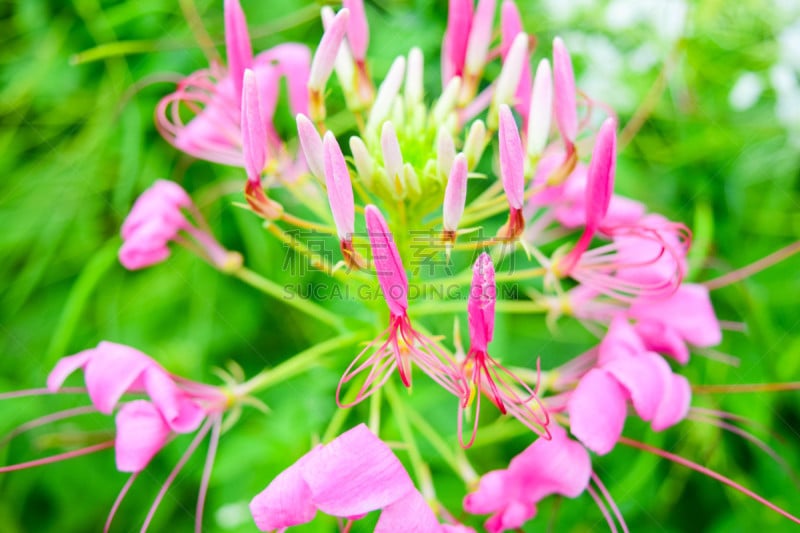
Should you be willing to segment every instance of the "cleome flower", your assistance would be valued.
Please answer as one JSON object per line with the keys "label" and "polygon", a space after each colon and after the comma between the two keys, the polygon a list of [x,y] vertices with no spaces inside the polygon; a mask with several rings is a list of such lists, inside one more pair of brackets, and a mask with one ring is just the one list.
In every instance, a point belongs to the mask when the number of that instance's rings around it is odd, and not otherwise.
{"label": "cleome flower", "polygon": [[[462,399],[468,394],[461,371],[453,359],[430,338],[414,329],[408,315],[408,281],[396,246],[384,217],[374,205],[368,205],[365,210],[366,225],[377,275],[390,315],[388,329],[377,339],[369,344],[350,364],[341,379],[337,388],[337,404],[341,407],[354,405],[371,395],[384,384],[396,368],[404,385],[409,388],[412,382],[411,367],[412,362],[447,390]],[[346,405],[341,399],[342,387],[364,372],[366,376],[354,401]]]}

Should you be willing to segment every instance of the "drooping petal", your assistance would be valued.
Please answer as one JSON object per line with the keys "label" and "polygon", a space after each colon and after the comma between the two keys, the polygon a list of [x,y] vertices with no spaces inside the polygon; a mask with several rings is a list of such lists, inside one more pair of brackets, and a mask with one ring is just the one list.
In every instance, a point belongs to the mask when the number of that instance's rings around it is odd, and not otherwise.
{"label": "drooping petal", "polygon": [[656,353],[646,352],[635,356],[625,356],[615,359],[603,366],[604,370],[614,377],[630,395],[633,406],[639,417],[646,421],[652,420],[656,413],[667,387],[672,374],[668,366],[664,368],[660,363],[664,361]]}
{"label": "drooping petal", "polygon": [[189,433],[195,431],[200,426],[206,415],[205,411],[196,403],[188,398],[187,394],[178,387],[173,378],[166,373],[162,368],[154,366],[146,369],[143,375],[144,386],[145,390],[155,406],[171,429],[178,433]]}
{"label": "drooping petal", "polygon": [[131,347],[115,343],[104,341],[98,345],[91,360],[85,365],[85,380],[88,393],[95,407],[104,414],[110,414],[122,395],[131,388],[137,382],[144,371],[150,368],[160,368],[156,362],[141,352]]}
{"label": "drooping petal", "polygon": [[320,448],[315,448],[277,476],[267,487],[253,498],[248,506],[259,531],[270,531],[310,522],[315,516],[317,511],[310,488],[303,478],[303,469],[308,459],[317,453]]}
{"label": "drooping petal", "polygon": [[446,231],[454,232],[457,231],[459,223],[464,211],[466,199],[468,171],[466,158],[464,154],[458,154],[453,161],[445,191],[443,210],[443,226]]}
{"label": "drooping petal", "polygon": [[[691,401],[691,387],[685,376],[674,374],[670,374],[670,378],[655,415],[651,424],[653,430],[660,431],[672,426],[681,421],[687,416]],[[663,365],[668,364],[662,360]]]}
{"label": "drooping petal", "polygon": [[603,455],[611,451],[621,435],[626,416],[626,401],[625,392],[614,378],[603,370],[595,368],[591,370],[582,378],[568,401],[567,408],[570,419],[570,429],[573,435],[577,438],[587,447],[598,454]]}
{"label": "drooping petal", "polygon": [[606,215],[612,195],[616,162],[616,121],[612,118],[608,118],[603,123],[598,133],[587,175],[586,202],[586,231],[594,231],[599,227]]}
{"label": "drooping petal", "polygon": [[715,346],[721,342],[721,329],[709,297],[708,289],[700,284],[683,284],[669,297],[662,299],[650,299],[642,298],[635,300],[630,309],[630,315],[636,319],[653,321],[662,323],[674,330],[689,344],[702,347]]}
{"label": "drooping petal", "polygon": [[634,327],[637,334],[643,341],[648,350],[671,356],[678,362],[682,364],[687,364],[690,357],[689,349],[686,343],[678,332],[662,322],[646,319],[648,320],[638,320]]}
{"label": "drooping petal", "polygon": [[399,531],[425,533],[429,532],[434,533],[441,530],[441,526],[431,508],[418,490],[413,488],[393,502],[384,507],[373,533],[394,533]]}
{"label": "drooping petal", "polygon": [[328,514],[343,517],[360,516],[374,510],[381,509],[395,502],[411,490],[415,490],[411,480],[401,463],[385,443],[373,434],[363,423],[341,435],[309,457],[303,467],[303,477],[311,491],[314,502],[318,509]]}
{"label": "drooping petal", "polygon": [[501,176],[510,207],[517,210],[522,209],[524,199],[524,154],[518,128],[510,108],[506,105],[501,105],[499,112],[500,119],[499,134]]}
{"label": "drooping petal", "polygon": [[60,388],[67,377],[80,368],[84,368],[94,355],[96,351],[96,348],[85,350],[71,356],[61,358],[53,369],[49,374],[47,378],[47,387],[50,392],[55,392]]}
{"label": "drooping petal", "polygon": [[485,514],[497,512],[519,495],[518,480],[512,477],[508,470],[495,470],[484,474],[481,478],[477,489],[464,497],[463,506],[465,511],[472,514]]}
{"label": "drooping petal", "polygon": [[135,400],[122,406],[115,418],[116,427],[115,448],[115,457],[117,469],[122,472],[140,472],[148,465],[150,461],[164,446],[170,433],[170,428],[154,404],[144,400]]}
{"label": "drooping petal", "polygon": [[351,240],[354,232],[354,200],[351,179],[344,157],[333,133],[329,131],[324,137],[325,174],[329,203],[332,211],[338,235],[341,240]]}
{"label": "drooping petal", "polygon": [[494,267],[490,257],[485,251],[479,257],[473,266],[473,276],[467,306],[471,350],[486,352],[488,343],[492,341],[495,318],[495,304],[497,296]]}
{"label": "drooping petal", "polygon": [[225,0],[224,10],[225,26],[225,37],[229,71],[235,89],[236,101],[240,101],[242,93],[244,71],[252,66],[253,56],[251,44],[244,13],[238,0]]}
{"label": "drooping petal", "polygon": [[255,59],[255,69],[257,70],[260,63],[266,62],[275,64],[280,75],[286,78],[288,91],[289,103],[293,114],[308,114],[308,92],[307,85],[310,74],[311,52],[307,45],[296,43],[282,43],[258,55]]}
{"label": "drooping petal", "polygon": [[599,346],[598,353],[598,365],[603,366],[616,359],[628,357],[644,353],[646,349],[644,344],[634,328],[630,324],[627,318],[621,315],[618,315],[613,318],[608,330]]}
{"label": "drooping petal", "polygon": [[576,138],[578,127],[576,103],[576,89],[573,69],[570,55],[561,37],[555,37],[553,45],[554,95],[554,108],[557,125],[566,143],[573,144]]}

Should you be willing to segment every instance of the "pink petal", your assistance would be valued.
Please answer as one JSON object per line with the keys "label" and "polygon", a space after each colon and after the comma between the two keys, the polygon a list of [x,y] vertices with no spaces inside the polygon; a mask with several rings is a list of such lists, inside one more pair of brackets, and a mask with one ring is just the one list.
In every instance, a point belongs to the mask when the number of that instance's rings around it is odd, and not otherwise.
{"label": "pink petal", "polygon": [[413,488],[394,502],[384,507],[374,530],[375,533],[393,533],[401,531],[411,533],[436,533],[441,531],[441,526],[431,508],[418,490]]}
{"label": "pink petal", "polygon": [[354,232],[354,224],[355,212],[353,192],[349,171],[343,155],[334,135],[329,130],[326,134],[323,142],[324,150],[325,177],[329,202],[340,240],[351,240]]}
{"label": "pink petal", "polygon": [[280,474],[261,492],[252,499],[249,505],[250,511],[259,530],[264,531],[270,531],[310,522],[316,514],[317,509],[313,502],[311,490],[303,478],[303,469],[308,459],[317,453],[320,448],[316,448],[302,457],[295,463]]}
{"label": "pink petal", "polygon": [[[529,98],[529,112],[522,115],[527,117],[528,128],[527,133],[527,153],[532,156],[538,156],[544,151],[550,131],[553,103],[553,95],[552,74],[549,61],[543,58],[538,65],[530,96],[520,95],[524,98]],[[522,89],[524,82],[524,78],[519,87]]]}
{"label": "pink petal", "polygon": [[160,367],[155,366],[146,369],[143,376],[144,387],[149,397],[171,429],[177,433],[189,433],[195,431],[202,422],[206,414],[204,410],[187,396],[175,383],[172,377]]}
{"label": "pink petal", "polygon": [[243,86],[243,78],[245,69],[251,67],[253,60],[253,55],[245,17],[238,0],[225,0],[224,10],[225,26],[225,37],[228,60],[229,73],[233,81],[237,102],[241,97]]}
{"label": "pink petal", "polygon": [[495,15],[496,5],[496,0],[479,0],[475,13],[473,17],[466,51],[464,71],[475,76],[482,71],[486,62],[491,41]]}
{"label": "pink petal", "polygon": [[568,51],[561,38],[556,36],[553,45],[554,97],[556,122],[565,142],[571,144],[575,142],[578,128],[576,102],[576,87],[571,59]]}
{"label": "pink petal", "polygon": [[636,300],[631,307],[630,312],[632,317],[642,320],[648,319],[656,322],[660,322],[675,330],[685,341],[692,345],[705,347],[718,345],[721,341],[721,329],[710,300],[709,292],[704,286],[695,284],[683,284],[669,298],[657,300],[641,298]]}
{"label": "pink petal", "polygon": [[482,514],[493,513],[502,510],[515,498],[519,497],[518,479],[506,470],[496,470],[486,473],[481,477],[477,490],[465,496],[463,503],[463,507],[466,512],[473,514]]}
{"label": "pink petal", "polygon": [[630,395],[633,406],[640,418],[646,421],[653,420],[668,384],[671,374],[669,367],[662,367],[663,360],[656,354],[650,352],[634,356],[618,358],[603,366],[604,370],[614,377]]}
{"label": "pink petal", "polygon": [[495,304],[497,296],[494,267],[491,258],[487,253],[483,252],[473,266],[473,276],[467,306],[471,349],[486,352],[488,343],[492,341],[495,319]]}
{"label": "pink petal", "polygon": [[310,489],[317,508],[327,514],[343,517],[352,517],[385,507],[396,501],[411,490],[415,490],[412,482],[401,463],[388,447],[365,426],[361,424],[338,437],[309,457],[303,469],[303,477]]}
{"label": "pink petal", "polygon": [[122,406],[115,418],[116,427],[115,448],[115,455],[117,470],[124,472],[139,472],[143,470],[158,451],[166,444],[170,431],[169,427],[155,406],[144,400],[135,400]]}
{"label": "pink petal", "polygon": [[524,154],[519,133],[516,122],[510,109],[507,105],[501,105],[499,111],[500,122],[499,131],[499,143],[501,174],[504,189],[512,209],[521,209],[524,202]]}
{"label": "pink petal", "polygon": [[[524,31],[519,11],[514,0],[504,0],[501,6],[501,54],[503,58],[507,57],[512,44],[516,36]],[[530,100],[533,83],[532,70],[526,53],[526,56],[516,89],[515,107],[522,117],[528,117],[530,106]]]}
{"label": "pink petal", "polygon": [[626,359],[631,356],[644,353],[646,350],[644,343],[630,324],[625,316],[617,315],[612,321],[607,332],[599,346],[598,355],[598,366],[604,366],[616,359],[622,358]]}
{"label": "pink petal", "polygon": [[312,61],[308,84],[308,88],[315,91],[322,91],[328,80],[333,70],[335,64],[335,60],[346,31],[350,12],[345,8],[338,12],[325,31],[320,42]]}
{"label": "pink petal", "polygon": [[626,415],[626,399],[624,391],[614,378],[601,369],[592,369],[582,378],[568,401],[567,408],[570,419],[570,429],[573,435],[577,438],[587,447],[598,454],[603,455],[611,451],[621,435]]}
{"label": "pink petal", "polygon": [[244,83],[241,114],[243,152],[246,172],[250,181],[256,183],[260,183],[261,174],[266,164],[266,131],[262,116],[258,84],[253,70],[247,69],[244,73]]}
{"label": "pink petal", "polygon": [[311,51],[306,45],[298,43],[282,43],[260,54],[255,58],[256,70],[261,62],[275,62],[279,73],[287,79],[289,103],[293,114],[308,114],[308,92],[307,85],[310,74],[311,56]]}
{"label": "pink petal", "polygon": [[323,142],[316,128],[310,120],[304,114],[298,114],[296,118],[298,131],[298,135],[305,158],[311,173],[319,179],[324,179],[325,173],[325,159],[323,146]]}
{"label": "pink petal", "polygon": [[565,429],[557,424],[548,426],[551,436],[550,441],[541,437],[509,463],[509,472],[520,479],[521,494],[532,501],[537,502],[550,494],[560,494],[574,499],[588,487],[591,471],[591,460],[587,451],[581,444],[569,438]]}
{"label": "pink petal", "polygon": [[612,118],[608,118],[603,123],[598,133],[587,175],[586,202],[586,226],[587,230],[595,231],[600,225],[605,217],[608,210],[613,188],[616,160],[616,121]]}
{"label": "pink petal", "polygon": [[94,355],[97,349],[88,349],[73,355],[61,358],[47,377],[47,387],[49,391],[56,392],[62,385],[66,378],[79,368],[84,368]]}
{"label": "pink petal", "polygon": [[445,230],[453,232],[457,231],[459,223],[464,211],[466,201],[468,172],[467,163],[465,155],[463,153],[456,156],[452,164],[448,181],[446,186],[443,207],[443,226]]}
{"label": "pink petal", "polygon": [[149,368],[160,368],[157,363],[143,353],[128,346],[105,341],[99,344],[92,357],[85,366],[85,381],[90,398],[97,409],[104,414],[110,414],[122,395],[131,389],[145,370]]}
{"label": "pink petal", "polygon": [[442,53],[443,57],[443,64],[447,64],[452,73],[443,80],[445,85],[454,76],[462,76],[473,15],[473,0],[449,0],[448,21]]}
{"label": "pink petal", "polygon": [[687,364],[690,356],[688,347],[677,331],[669,327],[662,323],[651,320],[639,320],[634,326],[637,334],[645,344],[648,350],[672,356],[677,361],[682,364]]}
{"label": "pink petal", "polygon": [[385,298],[392,314],[399,316],[405,315],[408,305],[408,280],[395,243],[383,216],[375,205],[368,205],[365,209],[366,225],[377,275]]}
{"label": "pink petal", "polygon": [[343,0],[343,6],[350,10],[350,15],[347,28],[347,36],[354,59],[359,62],[364,61],[369,40],[369,28],[363,4],[363,0]]}
{"label": "pink petal", "polygon": [[688,413],[691,401],[691,388],[687,379],[683,376],[675,374],[671,374],[664,394],[651,424],[653,430],[660,431],[676,424],[684,419]]}

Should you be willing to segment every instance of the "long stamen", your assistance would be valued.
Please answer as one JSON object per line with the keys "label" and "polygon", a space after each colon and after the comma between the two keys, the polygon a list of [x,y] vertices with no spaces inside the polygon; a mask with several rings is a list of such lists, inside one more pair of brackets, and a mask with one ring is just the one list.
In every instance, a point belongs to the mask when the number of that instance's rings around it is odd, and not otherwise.
{"label": "long stamen", "polygon": [[161,502],[180,471],[182,470],[188,460],[205,437],[211,428],[213,422],[210,418],[204,424],[176,465],[170,473],[161,488],[149,510],[141,529],[141,533],[146,532]]}
{"label": "long stamen", "polygon": [[51,391],[46,388],[27,389],[18,391],[14,391],[0,394],[0,401],[25,397],[42,395],[63,394],[83,394],[87,392],[87,389],[83,387],[65,387],[55,391]]}
{"label": "long stamen", "polygon": [[603,500],[594,488],[588,485],[587,491],[594,500],[606,521],[612,533],[617,533],[617,529],[612,517],[611,516],[606,505]]}
{"label": "long stamen", "polygon": [[700,394],[717,394],[740,393],[771,392],[780,392],[800,390],[800,382],[786,382],[784,383],[769,383],[717,385],[696,385],[692,387],[693,393]]}
{"label": "long stamen", "polygon": [[17,427],[7,434],[4,438],[0,439],[0,447],[5,445],[17,436],[28,431],[50,423],[85,414],[98,413],[97,409],[93,406],[84,406],[75,408],[63,410],[31,420]]}
{"label": "long stamen", "polygon": [[703,283],[709,290],[715,290],[745,279],[782,261],[790,257],[794,254],[800,252],[800,241],[797,241],[751,264],[719,277]]}
{"label": "long stamen", "polygon": [[140,472],[135,472],[128,479],[120,491],[110,511],[103,529],[104,533],[108,533],[114,518],[118,509],[138,475]]}
{"label": "long stamen", "polygon": [[604,497],[621,527],[624,533],[629,533],[627,525],[619,509],[610,493],[594,471],[591,474],[591,479],[594,481],[603,497]]}
{"label": "long stamen", "polygon": [[701,465],[682,457],[664,450],[623,436],[617,442],[651,453],[708,476],[734,489],[751,498],[795,523],[800,524],[800,518],[799,518],[778,506],[770,502],[766,499],[729,478]]}
{"label": "long stamen", "polygon": [[213,419],[210,441],[203,472],[199,491],[195,519],[195,532],[200,533],[202,530],[203,512],[211,474],[214,463],[221,432],[221,414]]}
{"label": "long stamen", "polygon": [[99,451],[114,447],[114,441],[112,440],[83,448],[48,457],[14,465],[0,467],[0,474],[36,467],[90,454]]}

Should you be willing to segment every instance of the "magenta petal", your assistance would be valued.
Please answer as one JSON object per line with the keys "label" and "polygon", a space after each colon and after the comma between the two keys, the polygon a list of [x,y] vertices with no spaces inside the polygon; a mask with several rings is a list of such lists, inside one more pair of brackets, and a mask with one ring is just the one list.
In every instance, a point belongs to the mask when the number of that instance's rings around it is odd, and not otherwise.
{"label": "magenta petal", "polygon": [[383,508],[396,501],[410,490],[415,490],[412,482],[401,463],[389,448],[364,425],[360,424],[321,448],[308,459],[303,469],[303,478],[311,490],[314,502],[319,510],[335,516],[350,517]]}
{"label": "magenta petal", "polygon": [[373,533],[394,533],[399,531],[413,533],[438,533],[442,529],[432,510],[420,492],[413,487],[409,492],[399,497],[397,501],[384,507]]}
{"label": "magenta petal", "polygon": [[598,366],[604,366],[616,359],[629,357],[635,355],[644,353],[646,350],[644,343],[635,330],[624,316],[618,315],[613,318],[608,330],[598,348]]}
{"label": "magenta petal", "polygon": [[270,531],[310,522],[316,514],[317,509],[313,502],[310,488],[303,478],[303,469],[308,459],[317,453],[320,448],[316,448],[301,458],[295,463],[280,474],[261,492],[252,499],[249,505],[250,511],[259,530],[264,531]]}
{"label": "magenta petal", "polygon": [[473,276],[467,306],[471,349],[486,352],[488,343],[492,341],[495,318],[495,304],[497,296],[494,267],[490,256],[484,252],[479,256],[473,267]]}
{"label": "magenta petal", "polygon": [[518,496],[518,490],[514,490],[517,484],[517,480],[511,476],[507,470],[497,470],[486,473],[481,477],[477,490],[465,496],[463,502],[463,507],[466,512],[473,514],[484,514],[497,512],[505,507],[511,501]]}
{"label": "magenta petal", "polygon": [[639,417],[646,421],[652,420],[656,413],[671,375],[669,367],[664,368],[661,364],[663,360],[655,353],[643,353],[637,356],[618,358],[603,366],[604,370],[613,376],[630,394],[632,403]]}
{"label": "magenta petal", "polygon": [[143,379],[146,392],[172,430],[178,433],[190,433],[197,429],[205,417],[205,411],[198,405],[187,397],[185,393],[179,389],[170,375],[165,372],[162,368],[154,366],[145,370]]}
{"label": "magenta petal", "polygon": [[138,472],[144,469],[153,457],[165,445],[171,429],[153,404],[144,400],[135,400],[122,406],[116,416],[115,456],[117,469],[122,472]]}
{"label": "magenta petal", "polygon": [[626,416],[626,399],[624,391],[614,378],[601,369],[591,369],[581,380],[569,399],[567,407],[570,419],[570,429],[573,435],[581,441],[588,448],[601,455],[608,453],[612,450],[622,433]]}
{"label": "magenta petal", "polygon": [[[651,425],[655,431],[660,431],[669,427],[683,420],[687,416],[691,401],[691,388],[687,379],[683,376],[675,374],[670,374],[666,389]],[[661,360],[666,365],[665,361]]]}
{"label": "magenta petal", "polygon": [[350,15],[347,27],[347,37],[353,56],[356,61],[364,61],[369,40],[369,28],[364,8],[363,0],[343,0],[343,6],[350,11]]}
{"label": "magenta petal", "polygon": [[339,50],[347,28],[350,11],[345,8],[338,12],[326,29],[322,37],[312,60],[308,84],[308,89],[315,91],[322,91],[328,80],[334,68],[335,60]]}
{"label": "magenta petal", "polygon": [[576,102],[576,91],[574,75],[571,59],[568,51],[561,38],[556,37],[553,44],[554,103],[555,116],[558,127],[565,142],[571,144],[575,142],[578,128]]}
{"label": "magenta petal", "polygon": [[242,93],[244,70],[252,66],[253,56],[245,15],[238,0],[225,0],[224,12],[225,24],[225,37],[228,61],[229,72],[233,82],[237,101]]}
{"label": "magenta petal", "polygon": [[595,231],[601,224],[607,213],[613,190],[616,161],[616,121],[612,118],[608,118],[603,123],[597,135],[596,141],[589,167],[587,177],[586,200],[586,226],[587,230]]}
{"label": "magenta petal", "polygon": [[387,304],[392,314],[398,316],[404,315],[408,307],[408,280],[391,233],[383,216],[375,205],[368,205],[365,209],[366,226],[370,243],[376,272]]}
{"label": "magenta petal", "polygon": [[351,180],[348,168],[341,150],[332,132],[327,132],[323,141],[324,151],[324,172],[329,202],[337,231],[340,240],[351,240],[354,230],[355,207]]}
{"label": "magenta petal", "polygon": [[243,153],[245,162],[245,167],[248,178],[251,182],[260,183],[261,174],[266,162],[266,144],[267,138],[265,124],[263,120],[259,92],[259,86],[255,73],[248,68],[244,73],[244,83],[242,101],[241,117]]}
{"label": "magenta petal", "polygon": [[682,364],[688,363],[690,354],[687,345],[678,333],[678,332],[662,323],[650,320],[640,320],[634,326],[638,335],[645,344],[648,350],[672,356],[677,361]]}
{"label": "magenta petal", "polygon": [[79,368],[84,368],[87,363],[91,360],[95,353],[96,349],[88,349],[73,355],[61,358],[47,377],[47,387],[50,392],[56,392],[62,385],[66,378]]}
{"label": "magenta petal", "polygon": [[509,205],[514,209],[522,209],[524,201],[524,155],[519,132],[516,122],[510,108],[506,105],[501,105],[499,111],[499,144],[501,175],[504,189],[508,198]]}
{"label": "magenta petal", "polygon": [[701,285],[695,284],[682,284],[675,293],[665,299],[651,300],[643,298],[637,299],[631,307],[630,312],[632,317],[640,319],[648,319],[663,323],[676,331],[688,343],[697,346],[715,346],[721,342],[721,329],[710,300],[708,289]]}
{"label": "magenta petal", "polygon": [[105,341],[99,344],[94,355],[85,367],[85,381],[90,398],[97,409],[104,414],[110,414],[122,395],[131,389],[145,370],[149,368],[160,368],[156,362],[141,352],[131,347]]}
{"label": "magenta petal", "polygon": [[443,52],[443,65],[447,65],[448,69],[452,75],[444,78],[444,86],[452,76],[462,76],[473,15],[473,0],[449,0],[448,19],[447,30],[444,37]]}
{"label": "magenta petal", "polygon": [[468,169],[465,155],[462,153],[457,155],[453,161],[445,191],[443,207],[443,226],[445,230],[453,232],[457,231],[459,223],[464,211],[466,199],[467,189]]}

